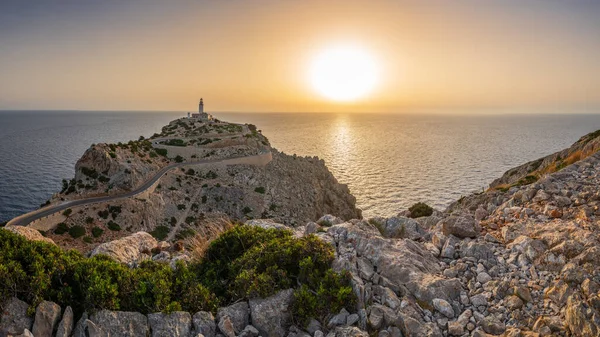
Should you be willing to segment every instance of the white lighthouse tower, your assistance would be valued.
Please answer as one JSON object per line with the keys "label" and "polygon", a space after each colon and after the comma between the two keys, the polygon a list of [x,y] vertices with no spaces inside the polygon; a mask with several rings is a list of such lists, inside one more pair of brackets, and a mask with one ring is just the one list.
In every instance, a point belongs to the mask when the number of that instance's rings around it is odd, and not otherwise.
{"label": "white lighthouse tower", "polygon": [[212,115],[205,112],[204,111],[204,105],[203,100],[201,97],[199,102],[198,109],[198,113],[193,113],[191,114],[191,118],[195,118],[200,120],[203,121],[211,121],[213,120],[213,116]]}

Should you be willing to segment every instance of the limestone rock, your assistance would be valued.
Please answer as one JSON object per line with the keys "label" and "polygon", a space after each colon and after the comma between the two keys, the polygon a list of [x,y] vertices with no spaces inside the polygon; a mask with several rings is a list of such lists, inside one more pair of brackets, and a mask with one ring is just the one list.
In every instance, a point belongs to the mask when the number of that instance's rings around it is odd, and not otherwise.
{"label": "limestone rock", "polygon": [[449,319],[453,319],[455,315],[454,311],[451,305],[446,301],[442,299],[436,298],[432,300],[433,307],[437,310],[437,311],[441,313]]}
{"label": "limestone rock", "polygon": [[394,238],[407,238],[413,240],[421,239],[425,234],[425,232],[419,223],[415,220],[410,218],[402,217],[391,217],[384,222],[381,227],[383,237]]}
{"label": "limestone rock", "polygon": [[62,316],[62,318],[58,326],[57,331],[55,337],[70,337],[73,329],[74,321],[74,315],[71,307],[69,305],[65,310]]}
{"label": "limestone rock", "polygon": [[134,312],[110,311],[106,310],[102,310],[95,313],[86,322],[88,330],[90,321],[94,324],[93,331],[103,331],[97,333],[104,333],[111,336],[115,336],[144,337],[149,335],[149,329],[147,317],[140,313]]}
{"label": "limestone rock", "polygon": [[149,257],[145,252],[150,252],[157,244],[157,240],[149,234],[145,232],[139,232],[117,240],[104,243],[99,245],[91,252],[91,256],[100,254],[107,255],[120,262],[125,263],[132,266]]}
{"label": "limestone rock", "polygon": [[177,312],[173,312],[169,314],[161,313],[148,314],[148,320],[152,334],[150,335],[153,337],[169,336],[178,337],[186,337],[191,335],[192,318],[190,314],[191,313],[179,311]]}
{"label": "limestone rock", "polygon": [[13,297],[2,304],[2,315],[0,321],[0,331],[4,331],[10,334],[21,334],[26,329],[30,330],[33,324],[33,319],[27,315],[27,312],[29,305],[15,297]]}
{"label": "limestone rock", "polygon": [[38,306],[36,310],[35,319],[33,326],[32,332],[35,336],[44,337],[52,337],[55,328],[59,321],[61,313],[61,309],[59,305],[53,302],[43,301]]}
{"label": "limestone rock", "polygon": [[451,235],[461,238],[465,238],[469,237],[472,238],[476,237],[479,233],[481,229],[478,223],[475,219],[467,215],[462,216],[450,216],[442,220],[441,219],[443,232],[446,236]]}
{"label": "limestone rock", "polygon": [[503,333],[506,329],[506,328],[505,324],[490,316],[483,318],[480,323],[483,330],[487,333],[495,335],[499,335]]}
{"label": "limestone rock", "polygon": [[55,244],[55,243],[52,239],[44,237],[38,230],[29,227],[23,226],[5,226],[4,229],[20,235],[31,241],[40,241],[48,243]]}
{"label": "limestone rock", "polygon": [[215,337],[216,329],[216,325],[214,317],[211,312],[200,311],[195,314],[192,318],[195,333],[201,334],[205,337]]}
{"label": "limestone rock", "polygon": [[292,322],[291,305],[293,298],[293,289],[289,289],[281,291],[274,295],[264,299],[251,299],[249,302],[250,314],[252,321],[252,325],[260,332],[261,336],[270,337],[281,336],[285,334]]}
{"label": "limestone rock", "polygon": [[221,331],[225,333],[221,328],[221,326],[228,326],[226,319],[228,316],[232,328],[235,335],[239,334],[249,323],[249,307],[247,302],[240,302],[227,307],[221,308],[220,307],[217,313],[216,320]]}

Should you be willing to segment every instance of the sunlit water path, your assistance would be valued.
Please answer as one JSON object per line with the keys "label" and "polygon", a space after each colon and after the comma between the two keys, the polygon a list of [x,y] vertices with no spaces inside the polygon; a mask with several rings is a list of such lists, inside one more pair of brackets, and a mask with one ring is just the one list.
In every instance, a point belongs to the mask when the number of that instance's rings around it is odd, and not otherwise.
{"label": "sunlit water path", "polygon": [[[450,116],[374,114],[285,114],[215,113],[217,118],[234,122],[244,122],[256,124],[270,140],[273,146],[286,153],[321,157],[340,182],[348,184],[365,216],[380,215],[392,215],[418,201],[425,201],[441,209],[452,201],[475,190],[480,190],[508,169],[525,162],[567,147],[585,133],[600,129],[600,115],[554,115]],[[0,221],[4,221],[24,212],[35,209],[53,193],[60,189],[62,179],[73,176],[75,162],[92,143],[126,141],[158,132],[162,126],[184,113],[164,112],[143,113],[137,112],[6,112],[0,112]]]}

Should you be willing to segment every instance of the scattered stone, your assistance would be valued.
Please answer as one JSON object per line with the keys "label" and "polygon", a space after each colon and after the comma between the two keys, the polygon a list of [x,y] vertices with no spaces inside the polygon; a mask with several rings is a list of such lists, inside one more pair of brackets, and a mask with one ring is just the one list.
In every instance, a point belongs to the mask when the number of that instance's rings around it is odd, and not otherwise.
{"label": "scattered stone", "polygon": [[36,310],[35,318],[32,330],[33,335],[37,337],[52,337],[54,330],[60,319],[61,315],[61,309],[59,305],[55,303],[47,301],[42,301],[38,306]]}
{"label": "scattered stone", "polygon": [[437,299],[433,299],[432,303],[434,308],[449,319],[453,319],[455,315],[454,311],[451,305],[446,301],[442,299],[436,298]]}

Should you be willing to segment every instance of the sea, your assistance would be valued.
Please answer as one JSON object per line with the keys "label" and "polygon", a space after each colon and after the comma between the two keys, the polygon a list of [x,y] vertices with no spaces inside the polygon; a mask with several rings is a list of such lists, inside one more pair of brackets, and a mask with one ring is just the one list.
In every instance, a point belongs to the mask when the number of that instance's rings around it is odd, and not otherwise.
{"label": "sea", "polygon": [[[490,182],[511,168],[568,147],[582,136],[600,128],[600,115],[588,114],[482,114],[445,111],[441,113],[404,113],[400,114],[358,113],[214,113],[215,117],[226,121],[255,124],[279,151],[300,156],[317,156],[323,159],[338,181],[348,185],[365,217],[394,215],[417,202],[425,202],[441,210],[462,196],[487,188]],[[63,178],[73,178],[75,163],[92,143],[106,143],[124,142],[144,136],[149,137],[173,119],[185,116],[186,112],[100,111],[0,111],[0,223],[37,208],[61,188]]]}

